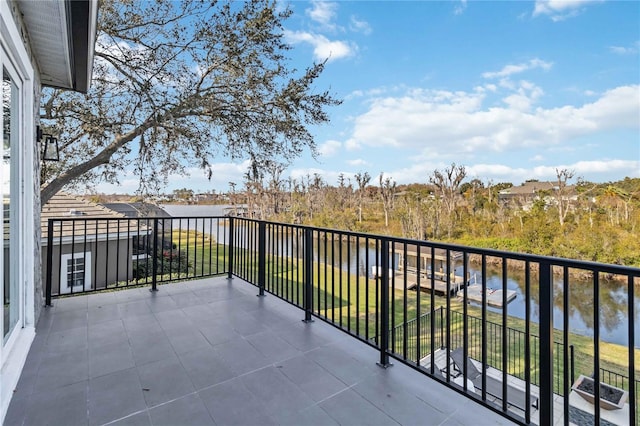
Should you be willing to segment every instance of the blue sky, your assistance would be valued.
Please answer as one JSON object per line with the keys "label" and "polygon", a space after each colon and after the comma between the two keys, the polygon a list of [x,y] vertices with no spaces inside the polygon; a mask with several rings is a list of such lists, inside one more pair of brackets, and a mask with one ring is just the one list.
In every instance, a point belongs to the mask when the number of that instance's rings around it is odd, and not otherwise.
{"label": "blue sky", "polygon": [[[294,67],[302,70],[312,62],[329,58],[325,71],[316,84],[319,91],[327,89],[345,102],[330,110],[331,124],[312,129],[321,154],[317,160],[306,154],[291,165],[283,176],[298,178],[319,172],[329,184],[335,185],[340,172],[349,177],[364,170],[376,178],[382,172],[400,184],[416,182],[426,183],[435,169],[442,169],[454,162],[466,166],[469,178],[478,178],[486,183],[511,182],[517,185],[527,179],[554,180],[557,168],[574,170],[576,176],[599,183],[640,176],[640,1],[553,1],[411,1],[291,2],[294,14],[286,23],[286,38],[295,47],[290,53]],[[226,191],[231,180],[241,185],[247,163],[232,163],[222,158],[214,164],[212,181],[208,182],[200,170],[192,168],[190,177],[172,176],[168,190],[185,187],[199,191]],[[138,181],[125,177],[121,187],[99,185],[104,192],[134,192]]]}

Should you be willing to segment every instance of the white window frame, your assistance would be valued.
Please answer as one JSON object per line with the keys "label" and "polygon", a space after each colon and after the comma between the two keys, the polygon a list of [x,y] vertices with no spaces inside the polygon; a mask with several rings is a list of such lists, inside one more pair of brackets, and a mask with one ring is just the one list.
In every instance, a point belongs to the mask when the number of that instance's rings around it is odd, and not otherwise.
{"label": "white window frame", "polygon": [[67,279],[70,271],[68,269],[69,260],[80,259],[84,259],[84,285],[77,288],[73,287],[73,293],[80,293],[84,291],[88,291],[92,289],[91,276],[92,276],[91,269],[91,252],[75,252],[77,253],[61,254],[61,260],[60,289],[59,294],[71,294],[72,287],[68,285],[69,283]]}
{"label": "white window frame", "polygon": [[[0,422],[3,421],[13,392],[35,335],[35,307],[37,302],[35,285],[36,267],[41,260],[34,258],[36,252],[35,223],[36,214],[35,203],[37,177],[33,171],[36,159],[34,146],[35,142],[35,74],[30,56],[25,47],[21,33],[14,21],[12,9],[14,2],[0,1],[0,65],[14,70],[20,87],[18,96],[20,123],[17,130],[18,135],[16,149],[11,153],[17,157],[12,160],[12,188],[15,193],[14,205],[16,214],[11,225],[11,242],[15,255],[11,266],[14,273],[11,279],[18,283],[18,294],[15,301],[19,304],[19,314],[18,323],[6,340],[0,346],[0,358],[2,365],[0,376]],[[4,261],[0,261],[0,276],[4,275]],[[0,328],[4,330],[4,316],[0,320]],[[4,286],[0,286],[0,294],[4,299]],[[4,236],[3,224],[0,224],[0,231]],[[0,179],[4,179],[0,170]]]}

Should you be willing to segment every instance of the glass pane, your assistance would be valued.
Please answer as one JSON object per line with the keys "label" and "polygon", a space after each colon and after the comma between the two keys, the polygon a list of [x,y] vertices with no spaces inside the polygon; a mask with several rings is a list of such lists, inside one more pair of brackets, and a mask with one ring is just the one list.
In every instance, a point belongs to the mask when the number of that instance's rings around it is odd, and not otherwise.
{"label": "glass pane", "polygon": [[3,335],[5,341],[18,322],[19,310],[19,303],[18,284],[17,280],[11,278],[11,270],[12,256],[10,240],[11,240],[11,223],[13,219],[11,204],[11,148],[16,145],[18,117],[18,93],[16,84],[3,66],[2,95],[2,110],[3,118],[2,122],[3,132],[2,183],[3,221],[3,240],[4,254],[3,258],[4,268],[4,331]]}

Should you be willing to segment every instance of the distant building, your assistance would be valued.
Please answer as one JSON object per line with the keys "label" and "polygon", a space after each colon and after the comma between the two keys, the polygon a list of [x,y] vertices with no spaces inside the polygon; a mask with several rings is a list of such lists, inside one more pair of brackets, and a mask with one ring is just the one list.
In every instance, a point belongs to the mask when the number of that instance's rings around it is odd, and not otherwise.
{"label": "distant building", "polygon": [[[52,271],[60,270],[60,274],[51,277],[52,293],[57,294],[77,293],[107,287],[121,281],[126,281],[134,278],[134,263],[141,255],[146,257],[146,251],[139,251],[139,244],[147,239],[150,228],[144,224],[140,225],[137,221],[130,221],[126,215],[75,196],[63,193],[57,193],[43,206],[41,214],[42,242],[42,280],[46,284],[48,255],[51,250]],[[53,221],[51,238],[48,238],[49,219],[66,219],[77,219],[73,221]]]}

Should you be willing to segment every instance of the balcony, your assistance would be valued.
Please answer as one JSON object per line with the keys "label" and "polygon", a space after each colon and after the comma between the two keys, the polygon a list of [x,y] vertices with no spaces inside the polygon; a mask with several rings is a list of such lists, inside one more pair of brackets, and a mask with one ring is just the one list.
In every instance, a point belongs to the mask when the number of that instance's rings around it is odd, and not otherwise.
{"label": "balcony", "polygon": [[[450,245],[233,218],[89,219],[50,219],[44,263],[48,307],[41,317],[38,334],[8,414],[7,423],[98,424],[110,423],[248,424],[416,424],[428,419],[434,424],[477,424],[479,418],[489,423],[544,424],[638,424],[637,334],[634,325],[640,269],[486,250]],[[627,393],[618,410],[606,410],[579,397],[572,388],[581,375]],[[574,331],[576,309],[583,313],[586,295],[593,332],[584,336]],[[611,294],[624,341],[612,345],[604,334],[611,323]],[[594,387],[594,400],[599,401],[603,387]]]}
{"label": "balcony", "polygon": [[275,297],[256,298],[256,288],[238,278],[218,277],[159,286],[159,291],[152,293],[146,288],[77,296],[56,300],[54,306],[45,311],[38,325],[38,333],[4,424],[100,425],[151,424],[191,425],[222,424],[250,425],[414,424],[426,421],[430,424],[475,424],[479,417],[491,424],[507,424],[505,419],[400,363],[386,370],[375,365],[379,355],[376,350],[321,321],[303,324],[304,312]]}

